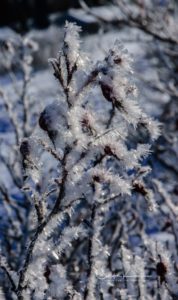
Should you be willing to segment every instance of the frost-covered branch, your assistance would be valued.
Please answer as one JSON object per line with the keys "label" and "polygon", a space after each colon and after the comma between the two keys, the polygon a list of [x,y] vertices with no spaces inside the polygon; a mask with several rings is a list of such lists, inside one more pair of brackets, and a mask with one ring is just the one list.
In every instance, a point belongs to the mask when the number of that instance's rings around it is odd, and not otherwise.
{"label": "frost-covered branch", "polygon": [[[147,177],[151,169],[144,164],[151,151],[151,144],[160,134],[159,123],[147,115],[139,105],[137,89],[133,77],[132,60],[120,41],[116,41],[104,58],[96,63],[92,62],[80,48],[79,27],[71,23],[66,23],[64,30],[64,36],[63,43],[57,57],[50,60],[57,81],[62,91],[61,97],[45,107],[39,116],[38,124],[30,137],[23,138],[20,149],[23,171],[23,189],[30,200],[32,209],[32,224],[30,234],[28,231],[28,242],[21,263],[13,270],[17,272],[17,283],[15,291],[18,299],[78,299],[130,299],[134,295],[141,299],[157,299],[157,284],[159,279],[165,300],[170,294],[175,294],[177,290],[177,285],[169,270],[173,269],[170,261],[165,254],[158,255],[162,246],[150,238],[145,228],[145,219],[149,221],[150,214],[157,214],[157,205],[151,182]],[[165,264],[169,266],[164,268]]]}

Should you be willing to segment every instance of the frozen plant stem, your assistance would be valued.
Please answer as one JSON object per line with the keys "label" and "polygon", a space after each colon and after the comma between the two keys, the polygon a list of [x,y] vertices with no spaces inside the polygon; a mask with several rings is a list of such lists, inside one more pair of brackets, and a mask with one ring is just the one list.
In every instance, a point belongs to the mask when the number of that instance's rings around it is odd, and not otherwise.
{"label": "frozen plant stem", "polygon": [[36,242],[39,236],[47,225],[53,216],[54,215],[60,212],[60,204],[65,192],[65,185],[67,174],[66,170],[65,169],[65,163],[68,152],[69,154],[69,149],[66,149],[62,162],[63,170],[62,182],[61,182],[59,194],[56,201],[54,206],[52,210],[48,216],[47,216],[46,220],[42,221],[37,228],[35,233],[33,237],[27,250],[27,252],[23,266],[21,270],[20,271],[19,280],[17,290],[17,294],[20,300],[24,299],[22,295],[23,285],[23,284],[25,280],[25,276],[30,260]]}
{"label": "frozen plant stem", "polygon": [[96,208],[95,204],[94,204],[91,210],[91,219],[90,223],[91,227],[91,236],[89,237],[88,244],[88,253],[87,257],[88,261],[87,280],[85,289],[84,294],[84,298],[85,300],[90,299],[89,290],[90,292],[90,281],[94,257],[93,256],[93,241],[94,233],[95,227],[94,229],[94,224],[96,213]]}

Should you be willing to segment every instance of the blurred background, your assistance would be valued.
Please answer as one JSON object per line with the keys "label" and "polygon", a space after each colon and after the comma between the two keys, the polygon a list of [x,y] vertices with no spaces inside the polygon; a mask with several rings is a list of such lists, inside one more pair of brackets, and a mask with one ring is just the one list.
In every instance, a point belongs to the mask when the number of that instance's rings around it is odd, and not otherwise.
{"label": "blurred background", "polygon": [[[9,26],[21,32],[25,31],[34,26],[40,28],[44,28],[48,26],[50,22],[49,21],[49,15],[53,13],[61,13],[65,11],[70,8],[80,8],[79,0],[67,0],[63,1],[53,0],[3,0],[1,1],[0,22],[0,26]],[[101,0],[89,0],[85,2],[89,5],[94,6],[102,5],[107,1]]]}

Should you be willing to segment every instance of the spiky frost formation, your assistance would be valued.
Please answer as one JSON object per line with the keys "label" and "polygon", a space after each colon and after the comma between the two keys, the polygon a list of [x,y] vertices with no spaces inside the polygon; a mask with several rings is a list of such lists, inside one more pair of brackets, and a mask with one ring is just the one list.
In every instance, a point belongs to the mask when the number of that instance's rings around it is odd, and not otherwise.
{"label": "spiky frost formation", "polygon": [[[151,257],[154,270],[161,259],[150,251],[148,241],[144,228],[143,211],[149,215],[156,207],[152,190],[146,186],[145,177],[150,171],[149,167],[142,167],[142,163],[150,153],[150,144],[143,141],[136,143],[141,131],[146,141],[154,140],[159,134],[159,124],[146,115],[139,106],[137,98],[137,89],[133,81],[132,60],[120,42],[116,42],[103,61],[98,61],[94,66],[80,50],[79,33],[81,29],[74,24],[66,23],[64,30],[64,42],[57,58],[49,59],[54,71],[54,75],[59,83],[63,93],[63,97],[46,107],[39,117],[39,126],[28,140],[28,151],[21,146],[26,176],[25,188],[30,193],[36,216],[34,234],[27,247],[26,255],[19,271],[19,277],[15,292],[19,299],[27,299],[27,295],[36,299],[100,299],[132,299],[133,295],[140,295],[141,299],[157,299],[157,291],[152,292],[160,275],[153,273],[153,283],[149,281],[142,284],[142,280],[148,277],[147,263]],[[171,288],[164,285],[164,291],[165,295],[172,293]],[[134,278],[131,283],[127,278],[128,272]],[[162,282],[167,283],[166,273]],[[137,243],[133,240],[137,236]]]}

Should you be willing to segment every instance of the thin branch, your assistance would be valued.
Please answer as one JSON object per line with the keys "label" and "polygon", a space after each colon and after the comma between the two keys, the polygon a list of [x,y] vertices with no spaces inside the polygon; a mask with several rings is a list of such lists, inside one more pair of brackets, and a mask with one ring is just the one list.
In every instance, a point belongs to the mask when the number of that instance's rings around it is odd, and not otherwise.
{"label": "thin branch", "polygon": [[18,128],[19,128],[17,120],[15,116],[12,112],[12,110],[9,103],[10,103],[10,101],[5,93],[1,90],[0,91],[0,95],[2,98],[4,102],[4,106],[8,115],[9,119],[14,130],[15,137],[16,143],[16,145],[19,145],[19,139],[20,141],[19,134]]}
{"label": "thin branch", "polygon": [[6,267],[2,265],[0,265],[0,267],[5,273],[6,274],[9,281],[11,285],[13,291],[16,293],[16,285],[12,277]]}

